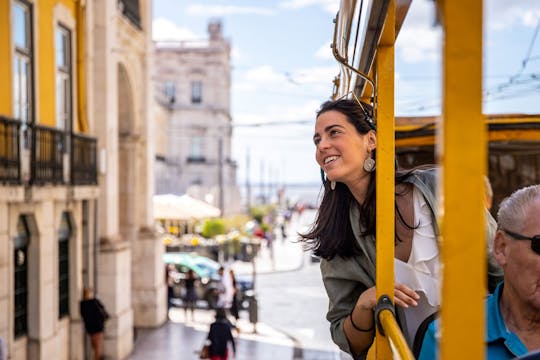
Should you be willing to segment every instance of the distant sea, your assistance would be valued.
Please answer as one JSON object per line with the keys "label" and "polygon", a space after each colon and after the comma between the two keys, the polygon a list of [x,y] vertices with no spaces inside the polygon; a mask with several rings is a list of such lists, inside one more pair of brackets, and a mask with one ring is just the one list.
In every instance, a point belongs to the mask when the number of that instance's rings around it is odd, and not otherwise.
{"label": "distant sea", "polygon": [[[292,183],[290,184],[253,184],[250,186],[251,190],[251,204],[277,203],[280,192],[283,194],[283,198],[287,199],[290,206],[298,203],[302,203],[306,206],[317,207],[320,201],[319,196],[322,188],[320,183]],[[239,184],[243,201],[241,202],[246,205],[247,195],[247,186],[244,184]]]}

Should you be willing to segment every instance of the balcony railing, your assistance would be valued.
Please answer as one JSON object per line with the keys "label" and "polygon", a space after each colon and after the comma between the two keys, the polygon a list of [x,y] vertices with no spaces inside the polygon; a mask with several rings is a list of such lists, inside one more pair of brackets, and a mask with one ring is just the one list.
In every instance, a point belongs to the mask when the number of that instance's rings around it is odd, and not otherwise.
{"label": "balcony railing", "polygon": [[141,23],[140,11],[139,0],[119,0],[118,3],[121,11],[123,15],[127,17],[136,27],[140,29],[142,28]]}
{"label": "balcony railing", "polygon": [[79,134],[69,134],[62,130],[41,125],[31,124],[24,126],[24,130],[21,122],[16,120],[0,116],[0,184],[15,184],[20,185],[24,184],[41,185],[48,184],[97,185],[97,139]]}
{"label": "balcony railing", "polygon": [[21,178],[20,145],[20,139],[19,132],[21,123],[17,121],[3,117],[0,117],[0,183],[19,183]]}
{"label": "balcony railing", "polygon": [[79,134],[73,134],[72,139],[71,175],[71,180],[73,184],[82,185],[90,185],[97,184],[97,139]]}
{"label": "balcony railing", "polygon": [[42,184],[47,183],[60,184],[64,182],[63,173],[63,156],[65,144],[65,135],[64,131],[55,128],[51,128],[40,125],[33,125],[32,140],[33,146],[31,167],[32,181],[33,184]]}

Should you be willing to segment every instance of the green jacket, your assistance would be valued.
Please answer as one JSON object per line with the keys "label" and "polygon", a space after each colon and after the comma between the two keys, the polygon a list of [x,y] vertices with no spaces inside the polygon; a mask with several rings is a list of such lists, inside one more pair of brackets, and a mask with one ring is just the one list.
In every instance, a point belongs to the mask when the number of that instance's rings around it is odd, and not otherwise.
{"label": "green jacket", "polygon": [[[330,324],[330,330],[333,341],[344,351],[351,354],[349,345],[343,330],[343,322],[355,305],[358,298],[362,292],[375,285],[375,236],[362,236],[359,223],[359,209],[354,205],[350,210],[350,220],[357,243],[361,251],[360,255],[345,259],[337,255],[331,260],[322,260],[320,266],[323,280],[329,299],[329,309],[326,316]],[[437,205],[435,196],[436,192],[436,168],[424,170],[415,170],[406,181],[414,185],[423,195],[432,212],[432,222],[436,227],[434,231],[436,235],[440,234],[437,225]],[[488,243],[488,250],[491,250],[491,243],[496,230],[496,223],[486,209],[486,227]],[[502,271],[490,258],[489,267],[490,275],[502,276]],[[396,315],[402,328],[405,328],[405,319],[402,308],[396,306]],[[365,359],[367,351],[359,355],[359,359]]]}

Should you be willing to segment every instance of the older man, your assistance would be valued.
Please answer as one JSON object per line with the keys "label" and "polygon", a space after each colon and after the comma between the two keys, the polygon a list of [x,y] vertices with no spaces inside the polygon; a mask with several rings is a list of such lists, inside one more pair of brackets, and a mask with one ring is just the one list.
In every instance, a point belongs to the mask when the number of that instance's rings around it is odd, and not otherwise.
{"label": "older man", "polygon": [[[498,213],[498,229],[495,236],[493,252],[495,258],[504,270],[504,281],[498,285],[494,293],[487,298],[486,303],[487,330],[486,334],[487,352],[487,360],[511,359],[540,349],[540,184],[519,189],[501,203]],[[424,338],[419,360],[429,360],[437,358],[437,320],[430,324]]]}

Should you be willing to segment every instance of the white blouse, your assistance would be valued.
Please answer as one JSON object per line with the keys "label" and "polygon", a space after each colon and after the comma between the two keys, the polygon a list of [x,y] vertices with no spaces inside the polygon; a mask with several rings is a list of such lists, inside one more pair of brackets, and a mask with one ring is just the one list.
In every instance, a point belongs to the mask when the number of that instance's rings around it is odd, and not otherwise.
{"label": "white blouse", "polygon": [[418,328],[424,319],[439,309],[441,285],[439,262],[439,250],[432,222],[432,216],[431,211],[421,193],[415,187],[413,191],[414,215],[414,231],[412,243],[411,253],[407,263],[395,258],[395,282],[399,282],[408,286],[417,292],[420,296],[417,307],[404,308],[405,317],[407,322],[407,332],[411,347],[413,345],[414,337]]}

